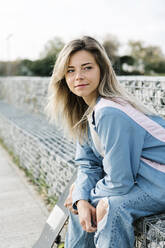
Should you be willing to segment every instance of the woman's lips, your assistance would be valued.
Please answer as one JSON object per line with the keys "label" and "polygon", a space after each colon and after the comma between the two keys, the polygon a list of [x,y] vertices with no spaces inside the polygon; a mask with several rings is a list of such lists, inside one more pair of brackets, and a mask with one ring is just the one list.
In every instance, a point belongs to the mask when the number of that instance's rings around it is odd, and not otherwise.
{"label": "woman's lips", "polygon": [[88,85],[89,84],[80,84],[76,86],[74,87],[76,88],[82,88]]}

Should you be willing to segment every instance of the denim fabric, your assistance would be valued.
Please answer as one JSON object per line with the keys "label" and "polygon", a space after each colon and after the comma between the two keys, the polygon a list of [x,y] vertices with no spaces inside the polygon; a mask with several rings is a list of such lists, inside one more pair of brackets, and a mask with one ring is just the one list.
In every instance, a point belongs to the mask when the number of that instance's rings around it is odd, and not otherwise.
{"label": "denim fabric", "polygon": [[[81,199],[91,202],[93,206],[96,206],[99,200],[103,198],[108,199],[108,209],[107,214],[99,224],[96,234],[90,234],[83,231],[79,223],[77,216],[71,214],[65,248],[91,248],[95,247],[104,248],[133,248],[134,240],[134,235],[132,223],[136,219],[140,217],[160,212],[165,210],[165,119],[157,116],[150,116],[138,115],[138,121],[133,108],[130,116],[127,112],[127,105],[123,106],[112,103],[112,106],[106,106],[99,108],[102,100],[104,104],[105,98],[97,101],[96,107],[92,114],[92,121],[93,129],[97,134],[104,152],[104,157],[100,154],[96,147],[92,134],[89,128],[88,139],[82,144],[77,143],[76,156],[75,160],[78,166],[78,175],[72,195],[73,207],[76,208],[76,202]],[[153,164],[159,165],[156,168]]]}
{"label": "denim fabric", "polygon": [[[156,116],[151,116],[139,119],[143,123],[141,125],[129,116],[122,110],[115,107],[108,107],[108,106],[93,112],[92,119],[92,125],[100,140],[101,146],[104,150],[104,157],[99,154],[92,137],[90,129],[88,135],[88,140],[82,144],[77,143],[76,156],[75,161],[79,167],[78,171],[78,175],[73,193],[73,207],[75,202],[81,199],[90,200],[90,194],[95,195],[99,197],[118,196],[127,194],[134,186],[135,182],[149,195],[156,200],[162,199],[163,203],[165,202],[165,170],[160,169],[159,167],[165,168],[165,120]],[[162,164],[154,168],[152,164]],[[100,104],[101,100],[97,102],[96,107]],[[146,161],[150,161],[152,163],[147,163]],[[148,126],[144,128],[144,124]]]}
{"label": "denim fabric", "polygon": [[88,233],[83,230],[79,222],[79,220],[78,215],[73,214],[70,212],[68,228],[68,230],[66,234],[65,241],[65,248],[95,248],[94,241],[94,233]]}
{"label": "denim fabric", "polygon": [[[140,217],[149,215],[161,212],[165,209],[165,203],[163,204],[154,200],[146,193],[136,185],[135,185],[131,191],[127,195],[118,196],[106,197],[108,203],[107,214],[103,218],[98,224],[96,233],[88,233],[84,231],[79,224],[79,220],[77,215],[70,214],[70,218],[68,227],[68,231],[66,237],[65,248],[95,248],[93,247],[102,248],[134,248],[134,233],[133,222]],[[96,206],[99,199],[91,199],[93,205]]]}

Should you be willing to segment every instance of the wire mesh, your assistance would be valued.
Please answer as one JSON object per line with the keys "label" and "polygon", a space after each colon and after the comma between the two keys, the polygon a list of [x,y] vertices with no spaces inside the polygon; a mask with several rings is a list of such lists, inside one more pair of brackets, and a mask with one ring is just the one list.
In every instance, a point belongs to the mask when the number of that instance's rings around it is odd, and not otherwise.
{"label": "wire mesh", "polygon": [[146,217],[136,222],[135,227],[135,233],[136,239],[135,244],[135,248],[165,248],[165,213],[162,214]]}

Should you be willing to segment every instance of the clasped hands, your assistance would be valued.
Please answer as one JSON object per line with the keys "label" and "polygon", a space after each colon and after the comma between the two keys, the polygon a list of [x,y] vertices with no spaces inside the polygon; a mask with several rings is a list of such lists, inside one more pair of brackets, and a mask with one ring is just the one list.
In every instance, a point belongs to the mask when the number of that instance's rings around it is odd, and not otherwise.
{"label": "clasped hands", "polygon": [[102,219],[105,214],[105,210],[106,209],[102,208],[102,204],[99,204],[101,201],[98,204],[96,208],[91,205],[88,201],[84,200],[79,200],[77,203],[77,210],[73,209],[72,204],[72,193],[74,188],[74,184],[73,183],[70,189],[69,194],[64,204],[64,206],[70,210],[73,214],[78,214],[79,218],[80,225],[81,225],[84,231],[89,232],[95,232],[97,229],[97,223]]}

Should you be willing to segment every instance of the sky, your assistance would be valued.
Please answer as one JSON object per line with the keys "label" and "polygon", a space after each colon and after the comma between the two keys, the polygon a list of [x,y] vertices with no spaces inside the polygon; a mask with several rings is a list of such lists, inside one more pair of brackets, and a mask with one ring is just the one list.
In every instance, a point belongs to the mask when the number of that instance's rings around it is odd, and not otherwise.
{"label": "sky", "polygon": [[126,53],[128,40],[139,40],[143,41],[145,45],[153,45],[160,46],[165,55],[165,0],[0,0],[0,60],[11,60],[27,58],[33,60],[38,59],[44,49],[44,45],[50,40],[58,36],[65,42],[83,35],[89,35],[95,37],[101,42],[106,35],[110,34],[117,37],[121,45],[120,53]]}

